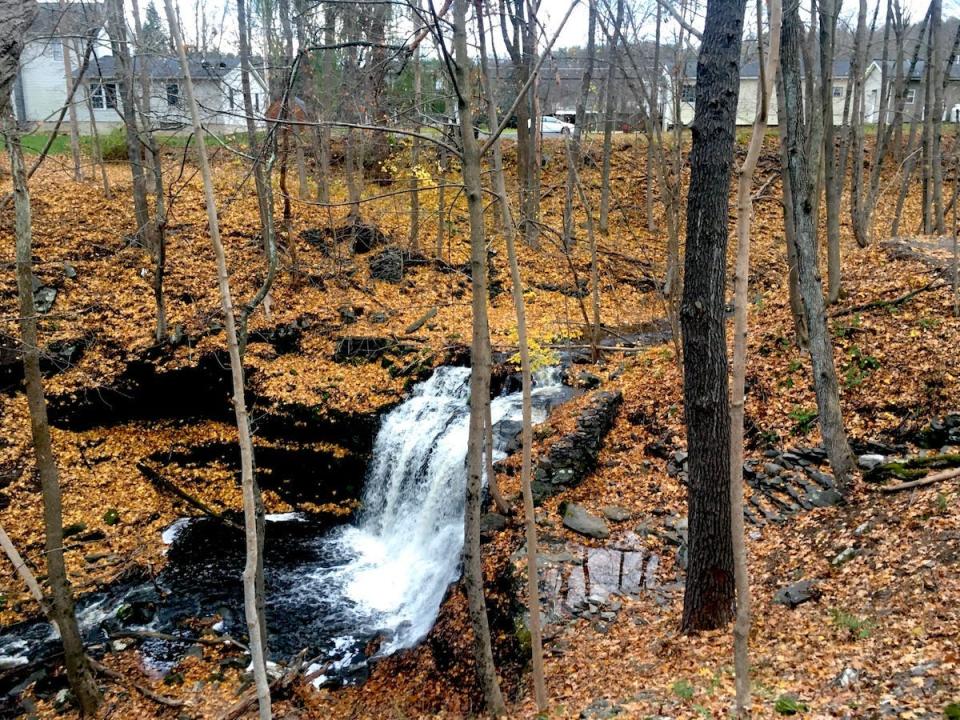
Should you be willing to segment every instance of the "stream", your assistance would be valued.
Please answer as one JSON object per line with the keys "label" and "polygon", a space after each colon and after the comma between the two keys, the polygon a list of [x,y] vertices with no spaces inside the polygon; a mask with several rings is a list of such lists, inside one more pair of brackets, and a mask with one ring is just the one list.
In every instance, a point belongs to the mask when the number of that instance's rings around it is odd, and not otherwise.
{"label": "stream", "polygon": [[[268,516],[265,552],[269,646],[273,659],[284,660],[305,649],[324,671],[317,683],[350,683],[365,679],[368,660],[416,645],[431,630],[448,586],[459,578],[462,544],[469,406],[469,368],[441,367],[428,379],[414,387],[407,400],[382,417],[367,470],[361,509],[351,523],[332,528],[298,512]],[[244,560],[242,536],[208,518],[182,518],[162,533],[168,548],[168,563],[154,582],[128,582],[78,600],[78,616],[87,642],[103,642],[109,634],[129,630],[145,630],[185,636],[183,643],[151,638],[140,644],[146,666],[164,674],[189,648],[197,632],[186,623],[206,618],[215,631],[241,638],[245,636],[240,575]],[[33,620],[0,630],[0,670],[27,664],[58,649],[48,624]],[[495,460],[515,450],[521,415],[521,393],[507,391],[492,401]],[[561,383],[559,370],[553,367],[536,375],[533,394],[534,423],[542,422],[552,408],[568,399],[573,391]]]}

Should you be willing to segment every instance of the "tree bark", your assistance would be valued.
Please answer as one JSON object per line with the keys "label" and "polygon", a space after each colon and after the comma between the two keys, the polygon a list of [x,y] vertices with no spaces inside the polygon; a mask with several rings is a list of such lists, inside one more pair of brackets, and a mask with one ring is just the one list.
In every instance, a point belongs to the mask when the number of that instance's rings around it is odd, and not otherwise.
{"label": "tree bark", "polygon": [[719,628],[732,618],[734,598],[734,565],[730,519],[730,427],[725,330],[725,271],[728,236],[728,198],[734,151],[741,41],[746,0],[709,0],[697,67],[695,117],[692,129],[691,171],[687,210],[687,230],[681,322],[684,353],[684,404],[687,428],[689,460],[688,502],[689,510],[689,560],[682,621],[683,632]]}
{"label": "tree bark", "polygon": [[254,452],[249,418],[246,406],[244,372],[239,346],[236,321],[224,248],[220,238],[219,223],[213,184],[201,123],[183,40],[171,0],[164,0],[171,36],[176,48],[184,79],[185,99],[189,107],[193,130],[197,138],[197,154],[204,186],[204,194],[210,235],[216,261],[219,287],[231,368],[233,401],[241,455],[241,478],[244,512],[246,562],[243,573],[245,615],[250,644],[250,651],[261,720],[269,720],[272,716],[265,654],[266,640],[260,618],[260,603],[257,596],[256,578],[262,541],[259,535],[257,508],[259,503],[255,481]]}
{"label": "tree bark", "polygon": [[781,65],[783,78],[785,114],[782,121],[786,145],[794,224],[796,229],[797,265],[800,290],[806,316],[814,386],[818,404],[821,433],[839,490],[845,491],[853,468],[853,457],[847,442],[839,401],[839,389],[834,365],[832,340],[826,320],[825,305],[819,271],[816,260],[816,228],[813,222],[813,210],[818,201],[812,191],[812,178],[818,165],[818,149],[823,145],[819,137],[809,145],[814,149],[809,158],[803,151],[806,139],[801,107],[800,58],[799,50],[801,26],[798,0],[788,0],[785,6],[781,34]]}
{"label": "tree bark", "polygon": [[461,139],[463,150],[462,173],[470,220],[473,327],[472,338],[470,392],[471,396],[467,454],[467,475],[463,549],[464,579],[471,623],[474,634],[474,650],[476,667],[487,710],[497,716],[504,714],[505,706],[495,668],[484,594],[482,562],[480,544],[480,498],[482,487],[484,428],[484,398],[489,396],[490,378],[490,354],[488,338],[487,293],[487,254],[484,233],[483,205],[479,148],[474,132],[472,96],[469,89],[471,60],[468,53],[466,35],[466,16],[468,0],[454,0],[454,36],[455,68]]}
{"label": "tree bark", "polygon": [[820,0],[819,11],[821,89],[821,105],[823,129],[823,154],[828,263],[828,296],[830,304],[836,302],[839,297],[841,284],[840,218],[840,205],[844,178],[838,177],[835,142],[833,102],[833,75],[834,39],[841,0]]}
{"label": "tree bark", "polygon": [[60,631],[69,683],[85,716],[95,717],[101,698],[92,675],[75,615],[73,597],[65,567],[61,492],[56,461],[53,450],[39,361],[40,351],[37,328],[37,315],[34,303],[32,261],[32,222],[29,192],[20,141],[14,120],[9,111],[9,100],[2,101],[5,124],[5,142],[11,162],[15,211],[16,268],[24,375],[34,453],[42,491],[47,579],[52,594],[49,606],[52,619]]}

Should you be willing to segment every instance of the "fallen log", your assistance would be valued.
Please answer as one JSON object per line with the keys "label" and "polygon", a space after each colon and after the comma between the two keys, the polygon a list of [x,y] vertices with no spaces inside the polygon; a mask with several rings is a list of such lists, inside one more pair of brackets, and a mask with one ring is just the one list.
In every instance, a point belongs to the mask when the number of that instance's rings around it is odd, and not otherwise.
{"label": "fallen log", "polygon": [[180,488],[162,476],[155,470],[144,463],[138,462],[136,467],[147,479],[160,488],[167,491],[208,516],[239,532],[243,532],[243,528],[236,523],[226,518],[222,514],[218,513],[201,501]]}
{"label": "fallen log", "polygon": [[881,490],[888,493],[920,487],[926,486],[955,478],[960,477],[960,468],[953,469],[939,472],[917,480],[892,485],[882,486]]}
{"label": "fallen log", "polygon": [[843,309],[831,313],[831,317],[840,317],[849,315],[871,309],[895,307],[904,303],[923,292],[938,289],[947,285],[946,281],[934,280],[926,285],[906,293],[900,296],[890,300],[877,300]]}

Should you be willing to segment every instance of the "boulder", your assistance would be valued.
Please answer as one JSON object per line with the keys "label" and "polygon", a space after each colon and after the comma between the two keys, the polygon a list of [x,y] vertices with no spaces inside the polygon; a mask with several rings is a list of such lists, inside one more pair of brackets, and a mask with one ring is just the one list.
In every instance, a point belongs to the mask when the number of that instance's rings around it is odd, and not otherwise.
{"label": "boulder", "polygon": [[785,605],[792,608],[809,601],[819,599],[822,594],[813,580],[803,580],[776,591],[774,598],[774,602]]}
{"label": "boulder", "polygon": [[574,503],[565,503],[560,508],[563,524],[567,528],[585,536],[600,539],[609,538],[610,532],[606,522],[601,518],[591,514],[581,505]]}
{"label": "boulder", "polygon": [[508,521],[506,517],[498,513],[486,513],[481,516],[480,523],[480,533],[482,538],[487,539],[492,538],[498,532],[507,527]]}
{"label": "boulder", "polygon": [[613,522],[621,522],[629,520],[634,516],[631,511],[620,506],[612,505],[602,507],[601,511],[605,518]]}
{"label": "boulder", "polygon": [[57,295],[57,289],[49,286],[41,286],[33,292],[35,308],[38,314],[46,314],[51,310],[55,302]]}

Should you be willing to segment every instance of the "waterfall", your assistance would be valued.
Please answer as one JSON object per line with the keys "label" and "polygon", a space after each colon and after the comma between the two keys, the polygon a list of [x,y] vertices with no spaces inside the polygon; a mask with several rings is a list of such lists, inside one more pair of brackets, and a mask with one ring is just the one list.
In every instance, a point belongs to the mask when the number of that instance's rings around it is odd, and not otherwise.
{"label": "waterfall", "polygon": [[[350,647],[351,639],[381,637],[380,656],[417,644],[431,629],[447,587],[459,577],[463,531],[469,408],[469,368],[443,367],[414,389],[411,397],[384,417],[375,442],[367,477],[362,510],[355,525],[339,528],[322,540],[331,556],[340,558],[339,562],[312,573],[306,585],[325,595],[346,636],[334,640],[334,647]],[[495,459],[503,458],[505,448],[519,430],[522,406],[520,392],[495,397],[490,408],[495,432]],[[534,423],[543,421],[550,406],[568,396],[556,369],[536,376],[534,394]],[[302,594],[306,588],[301,583],[295,591]]]}
{"label": "waterfall", "polygon": [[[267,615],[271,649],[276,657],[287,657],[305,648],[323,657],[327,675],[318,680],[354,681],[364,676],[369,652],[382,656],[417,644],[433,626],[447,587],[459,577],[462,545],[469,413],[469,368],[441,367],[427,380],[417,385],[407,400],[383,416],[367,472],[362,508],[354,523],[330,530],[298,512],[269,516],[266,559]],[[207,518],[178,519],[161,536],[175,555],[156,583],[125,584],[80,598],[77,610],[82,631],[89,642],[102,642],[108,629],[130,625],[117,615],[121,607],[155,606],[157,614],[131,627],[177,633],[186,618],[219,614],[223,632],[244,633],[240,573],[243,563],[243,545],[239,536]],[[0,669],[23,665],[57,647],[48,623],[27,621],[0,634]],[[521,428],[521,394],[505,393],[491,401],[495,460],[516,448],[515,439]],[[551,407],[566,400],[573,391],[561,384],[557,368],[535,375],[533,397],[533,422],[543,421]],[[168,670],[184,647],[152,639],[139,645],[147,663]]]}

